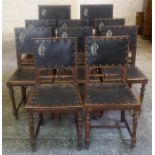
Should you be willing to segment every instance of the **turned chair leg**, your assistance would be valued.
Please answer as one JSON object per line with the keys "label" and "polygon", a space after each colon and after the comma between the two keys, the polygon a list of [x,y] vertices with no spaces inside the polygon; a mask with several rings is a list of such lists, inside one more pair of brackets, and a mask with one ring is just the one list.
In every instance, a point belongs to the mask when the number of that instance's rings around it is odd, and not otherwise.
{"label": "turned chair leg", "polygon": [[124,122],[125,118],[125,110],[121,110],[121,122]]}
{"label": "turned chair leg", "polygon": [[33,114],[32,113],[28,113],[29,129],[30,133],[31,149],[33,151],[37,150],[36,149],[36,141],[34,127],[34,121]]}
{"label": "turned chair leg", "polygon": [[132,84],[130,83],[128,83],[129,88],[132,89]]}
{"label": "turned chair leg", "polygon": [[43,113],[40,113],[39,116],[40,125],[44,125],[44,120]]}
{"label": "turned chair leg", "polygon": [[21,90],[22,100],[25,104],[27,102],[26,93],[26,87],[25,86],[21,86]]}
{"label": "turned chair leg", "polygon": [[12,105],[13,110],[13,114],[16,120],[18,120],[18,111],[16,107],[15,99],[13,87],[14,86],[10,85],[7,87],[9,88],[9,92]]}
{"label": "turned chair leg", "polygon": [[88,112],[86,112],[86,116],[85,129],[85,148],[88,149],[90,144],[90,113]]}
{"label": "turned chair leg", "polygon": [[131,142],[131,147],[134,148],[136,144],[136,134],[138,121],[139,113],[139,111],[135,110],[134,109],[132,121],[133,123],[132,129]]}
{"label": "turned chair leg", "polygon": [[142,84],[141,88],[140,97],[140,101],[142,104],[143,101],[145,89],[145,85],[147,84]]}
{"label": "turned chair leg", "polygon": [[78,150],[81,150],[82,148],[82,113],[80,112],[78,112],[77,117],[77,131],[78,145]]}

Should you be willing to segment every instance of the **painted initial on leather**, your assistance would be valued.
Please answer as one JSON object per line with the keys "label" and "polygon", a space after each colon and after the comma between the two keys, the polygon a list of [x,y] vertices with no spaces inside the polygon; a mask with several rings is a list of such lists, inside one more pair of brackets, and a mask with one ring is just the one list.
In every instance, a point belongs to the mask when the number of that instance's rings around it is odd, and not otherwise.
{"label": "painted initial on leather", "polygon": [[91,50],[90,48],[91,51],[91,55],[92,53],[95,57],[97,54],[97,50],[99,46],[98,45],[96,42],[93,42],[92,46],[91,44]]}
{"label": "painted initial on leather", "polygon": [[38,50],[38,54],[42,57],[44,57],[46,48],[43,43],[44,42],[42,42],[39,47]]}
{"label": "painted initial on leather", "polygon": [[43,11],[41,13],[43,17],[46,17],[47,10],[45,8],[41,10]]}
{"label": "painted initial on leather", "polygon": [[109,29],[106,33],[107,38],[108,37],[112,36],[112,31],[110,30]]}
{"label": "painted initial on leather", "polygon": [[19,35],[19,39],[21,43],[24,43],[25,39],[25,33],[23,32],[22,31]]}
{"label": "painted initial on leather", "polygon": [[88,15],[88,10],[89,9],[85,8],[83,13],[86,18]]}

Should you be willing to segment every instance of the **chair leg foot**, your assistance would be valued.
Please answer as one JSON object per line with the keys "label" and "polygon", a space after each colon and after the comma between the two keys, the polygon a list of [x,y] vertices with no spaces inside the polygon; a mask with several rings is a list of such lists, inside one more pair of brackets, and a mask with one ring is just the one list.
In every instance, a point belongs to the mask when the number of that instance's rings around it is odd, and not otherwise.
{"label": "chair leg foot", "polygon": [[18,120],[18,111],[16,107],[15,99],[13,87],[12,85],[8,85],[9,90],[10,98],[12,104],[13,114],[16,120]]}
{"label": "chair leg foot", "polygon": [[136,140],[132,140],[130,147],[131,148],[135,148],[136,144]]}
{"label": "chair leg foot", "polygon": [[27,102],[26,91],[26,87],[25,86],[21,86],[21,90],[22,100],[25,104]]}
{"label": "chair leg foot", "polygon": [[132,129],[131,142],[131,146],[132,148],[135,147],[136,143],[136,136],[137,126],[138,122],[139,112],[140,111],[134,110],[132,121],[133,122]]}
{"label": "chair leg foot", "polygon": [[78,112],[77,117],[77,127],[78,141],[78,150],[81,150],[82,148],[82,113],[80,112]]}
{"label": "chair leg foot", "polygon": [[142,104],[143,101],[145,89],[145,84],[142,84],[141,88],[140,97],[140,101]]}
{"label": "chair leg foot", "polygon": [[86,112],[86,117],[85,130],[85,148],[88,149],[90,144],[90,113],[88,112]]}
{"label": "chair leg foot", "polygon": [[34,121],[33,114],[32,113],[28,113],[28,118],[29,126],[30,136],[31,146],[31,150],[34,151],[36,150],[36,141],[34,127]]}
{"label": "chair leg foot", "polygon": [[40,125],[44,125],[44,118],[42,113],[39,114]]}

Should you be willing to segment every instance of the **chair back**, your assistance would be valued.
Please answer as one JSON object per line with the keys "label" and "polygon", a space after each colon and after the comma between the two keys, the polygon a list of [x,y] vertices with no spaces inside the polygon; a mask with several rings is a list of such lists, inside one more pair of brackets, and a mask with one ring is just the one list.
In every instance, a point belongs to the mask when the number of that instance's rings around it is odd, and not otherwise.
{"label": "chair back", "polygon": [[95,21],[95,26],[96,34],[100,34],[100,30],[102,33],[102,28],[106,26],[115,26],[120,25],[124,26],[125,24],[125,19],[123,18],[96,18]]}
{"label": "chair back", "polygon": [[[54,70],[52,69],[61,70],[67,70],[71,71],[72,75],[66,76],[68,75],[64,76],[60,75],[63,78],[71,78],[72,76],[72,81],[67,81],[69,84],[69,82],[76,83],[77,72],[76,68],[77,64],[76,65],[77,53],[77,39],[75,38],[42,38],[38,39],[33,39],[34,60],[35,74],[37,84],[46,83],[51,83],[54,77],[52,71]],[[63,79],[61,80],[57,80],[54,82],[60,82],[64,83],[67,82]],[[60,79],[61,77],[57,77]],[[59,74],[57,75],[58,76],[59,76]]]}
{"label": "chair back", "polygon": [[95,35],[104,36],[117,36],[128,35],[129,37],[130,42],[129,43],[129,48],[130,52],[129,61],[130,64],[135,64],[136,56],[137,40],[137,27],[135,26],[107,26],[103,27],[99,33]]}
{"label": "chair back", "polygon": [[50,37],[52,36],[51,28],[45,27],[39,27],[37,28],[15,28],[15,32],[16,46],[17,57],[18,67],[20,68],[25,65],[29,66],[30,64],[33,65],[30,63],[22,62],[22,56],[25,55],[32,54],[33,56],[32,40],[32,38]]}
{"label": "chair back", "polygon": [[[116,81],[118,81],[118,77],[119,77],[119,81],[121,80],[124,84],[126,81],[127,72],[128,56],[128,46],[129,40],[128,36],[116,36],[114,37],[86,37],[85,45],[86,51],[86,69],[85,67],[86,73],[86,82],[89,82],[95,78],[103,77],[103,78],[105,81],[114,82],[116,78]],[[109,70],[113,69],[119,70],[121,71],[116,73],[118,74],[114,74],[114,73]],[[99,74],[96,73],[96,69],[97,71],[99,68],[102,72]],[[107,70],[108,70],[110,71],[108,74]],[[106,71],[106,75],[105,73]]]}
{"label": "chair back", "polygon": [[113,18],[113,5],[111,4],[107,4],[105,5],[80,5],[80,19],[88,19],[90,22],[90,26],[95,26],[95,18]]}
{"label": "chair back", "polygon": [[68,20],[62,19],[63,20],[58,20],[58,27],[61,28],[76,27],[90,26],[89,25],[89,21],[86,19],[72,19]]}
{"label": "chair back", "polygon": [[83,54],[85,50],[84,47],[84,40],[86,36],[92,36],[93,34],[93,28],[91,27],[70,27],[66,28],[58,28],[57,31],[57,36],[60,37],[64,38],[73,37],[77,37],[78,39],[78,52],[83,52]]}
{"label": "chair back", "polygon": [[39,14],[39,19],[57,19],[55,20],[60,19],[70,19],[71,14],[70,5],[39,5],[39,10],[38,8]]}

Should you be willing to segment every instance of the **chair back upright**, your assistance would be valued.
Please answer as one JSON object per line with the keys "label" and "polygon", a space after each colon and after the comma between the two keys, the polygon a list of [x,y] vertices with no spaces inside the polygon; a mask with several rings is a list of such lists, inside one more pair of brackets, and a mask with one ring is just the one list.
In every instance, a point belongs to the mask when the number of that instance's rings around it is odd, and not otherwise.
{"label": "chair back upright", "polygon": [[[120,82],[125,84],[126,83],[127,75],[128,53],[128,44],[129,40],[128,36],[105,37],[101,36],[103,37],[87,37],[85,42],[86,58],[85,73],[86,79],[86,84],[100,82],[99,80],[95,80],[101,77],[103,78],[103,82]],[[100,74],[96,73],[96,69],[100,69],[102,71]],[[112,69],[117,69],[118,71],[116,72],[112,72]]]}
{"label": "chair back upright", "polygon": [[45,27],[40,27],[36,28],[15,28],[15,34],[16,44],[16,48],[17,58],[18,68],[33,69],[33,59],[24,59],[22,58],[30,54],[33,55],[32,40],[32,38],[50,37],[52,36],[51,28]]}
{"label": "chair back upright", "polygon": [[111,4],[107,4],[103,5],[80,5],[80,19],[88,19],[89,21],[90,26],[96,27],[95,26],[95,18],[113,18],[113,5]]}
{"label": "chair back upright", "polygon": [[[77,39],[75,38],[41,38],[39,39],[33,39],[34,60],[35,74],[36,84],[38,85],[48,83],[53,83],[53,80],[55,77],[52,72],[54,69],[59,70],[69,70],[72,74],[67,75],[57,74],[57,78],[60,80],[55,80],[54,83],[71,83],[76,84],[77,82],[77,66],[76,62],[77,56]],[[64,78],[72,78],[72,80],[66,80],[65,82]]]}
{"label": "chair back upright", "polygon": [[128,35],[129,37],[129,64],[135,65],[136,57],[137,40],[137,27],[135,26],[106,26],[104,27],[103,27],[99,33],[96,33],[96,35],[103,36],[119,36],[126,35],[124,36]]}

